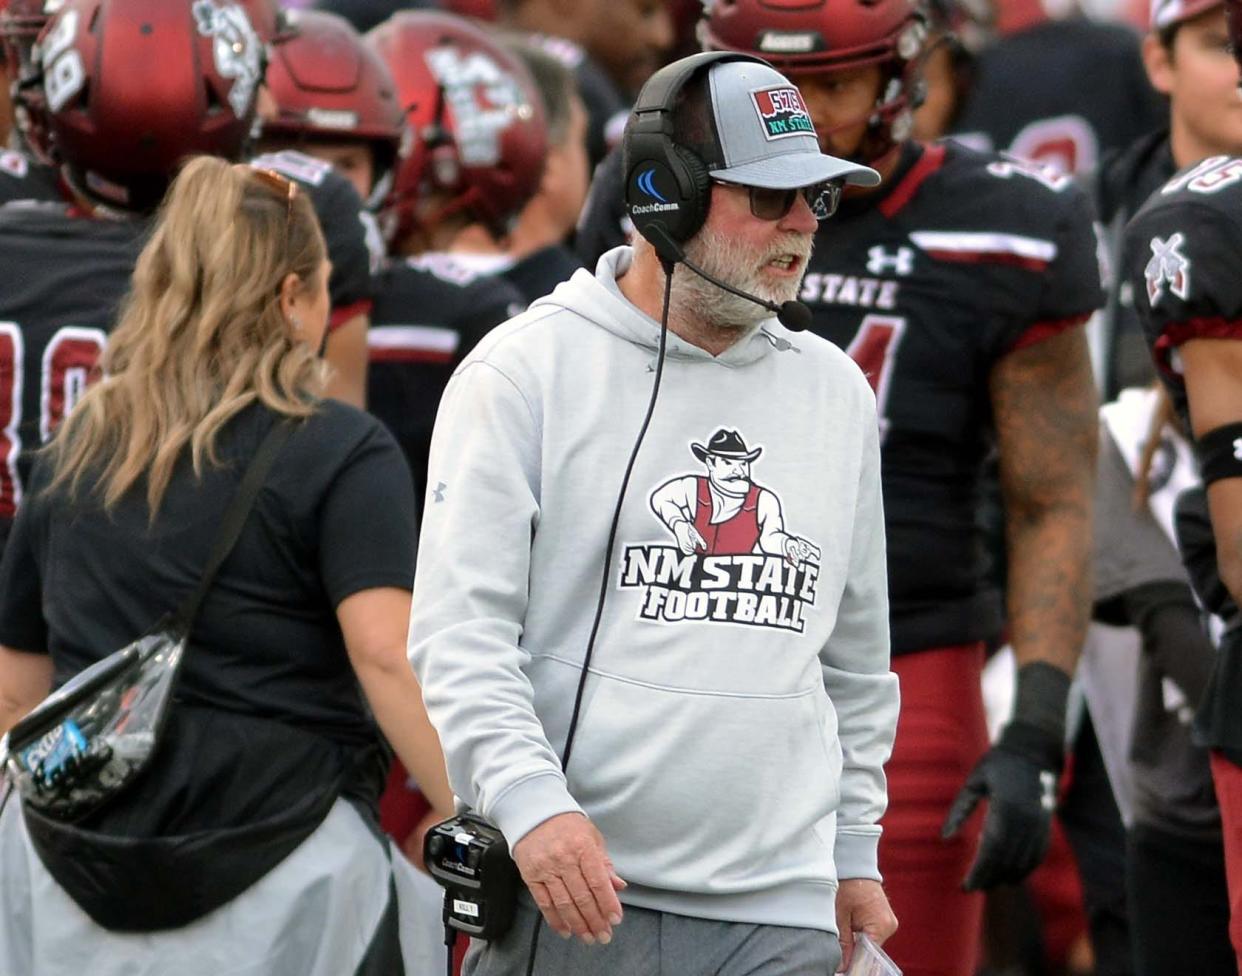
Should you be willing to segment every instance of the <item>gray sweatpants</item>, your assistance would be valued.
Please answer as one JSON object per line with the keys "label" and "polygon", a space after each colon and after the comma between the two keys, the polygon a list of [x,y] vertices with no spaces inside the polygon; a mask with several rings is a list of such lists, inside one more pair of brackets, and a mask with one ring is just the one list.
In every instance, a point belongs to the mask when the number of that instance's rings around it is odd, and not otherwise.
{"label": "gray sweatpants", "polygon": [[[832,976],[840,966],[841,954],[837,936],[819,930],[705,920],[625,906],[622,924],[614,928],[610,945],[584,945],[578,938],[563,939],[544,924],[533,971],[536,976]],[[493,943],[473,942],[464,962],[463,976],[525,976],[533,926],[538,910],[523,892],[512,927],[501,940]]]}

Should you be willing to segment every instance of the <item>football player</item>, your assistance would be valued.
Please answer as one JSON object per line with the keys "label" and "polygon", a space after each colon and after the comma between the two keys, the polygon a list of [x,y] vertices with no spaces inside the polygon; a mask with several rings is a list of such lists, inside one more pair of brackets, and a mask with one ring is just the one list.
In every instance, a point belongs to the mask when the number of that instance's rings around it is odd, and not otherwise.
{"label": "football player", "polygon": [[147,214],[158,204],[180,159],[194,152],[239,157],[253,123],[263,47],[241,7],[227,0],[197,0],[194,5],[156,0],[67,0],[43,32],[38,67],[47,104],[49,133],[61,166],[64,194],[32,205],[0,207],[0,265],[6,269],[0,293],[0,521],[4,535],[21,499],[32,454],[47,440],[91,380],[142,243]]}
{"label": "football player", "polygon": [[523,39],[505,39],[506,46],[524,62],[540,93],[547,117],[548,150],[539,189],[523,207],[505,236],[498,239],[484,224],[476,223],[462,229],[448,249],[465,266],[481,272],[501,274],[519,290],[527,303],[549,293],[583,265],[566,245],[583,205],[589,184],[589,164],[586,144],[587,112],[579,96],[573,74],[558,59]]}
{"label": "football player", "polygon": [[[1242,105],[1237,94],[1238,70],[1228,46],[1228,30],[1223,0],[1159,0],[1151,5],[1150,30],[1143,43],[1144,61],[1153,86],[1170,100],[1164,126],[1105,158],[1091,183],[1100,219],[1104,222],[1111,255],[1116,258],[1125,226],[1153,192],[1166,183],[1176,172],[1210,156],[1242,154]],[[1134,310],[1138,294],[1132,294],[1122,275],[1112,285],[1099,344],[1097,367],[1105,400],[1112,400],[1125,387],[1146,385],[1155,378],[1150,352]]]}
{"label": "football player", "polygon": [[[1242,156],[1212,156],[1178,173],[1150,198],[1126,228],[1122,264],[1160,375],[1186,427],[1194,436],[1203,486],[1184,493],[1178,501],[1177,526],[1181,553],[1201,603],[1225,622],[1214,674],[1195,717],[1198,740],[1212,749],[1211,767],[1221,814],[1231,914],[1230,938],[1242,964],[1242,627],[1242,459],[1242,327]],[[1242,58],[1242,3],[1226,0],[1230,44],[1234,58]],[[1237,113],[1237,100],[1220,111]]]}
{"label": "football player", "polygon": [[[333,266],[330,289],[334,307],[324,354],[333,370],[327,393],[361,407],[365,394],[365,334],[370,302],[370,275],[372,262],[361,200],[346,179],[311,157],[283,154],[255,161],[255,165],[276,170],[299,183],[311,197],[324,232]],[[0,158],[0,205],[17,201],[64,201],[79,191],[67,174],[69,164],[48,134],[51,130],[48,88],[59,91],[57,80],[46,76],[46,54],[41,63],[31,60],[17,89],[18,125],[24,137],[26,152],[9,152]],[[62,6],[61,0],[11,0],[10,18],[0,17],[0,34],[19,52],[33,50],[32,37],[47,28],[50,16],[42,11]],[[260,73],[266,63],[267,45],[282,40],[279,10],[274,0],[228,0],[244,12],[260,38]],[[110,200],[106,186],[96,191],[100,198],[128,213],[148,209],[155,204]],[[110,75],[138,74],[127,57],[119,56],[107,62]],[[149,185],[150,192],[167,185],[167,173]],[[248,138],[232,154],[239,159],[249,150]],[[20,18],[12,17],[20,8],[39,9]],[[172,6],[195,9],[190,0],[179,0]],[[78,118],[81,110],[77,107],[59,112]],[[127,143],[120,139],[115,150],[118,156]],[[258,97],[265,95],[260,76]]]}
{"label": "football player", "polygon": [[1094,168],[1105,151],[1121,148],[1159,125],[1163,108],[1144,75],[1134,32],[1128,25],[1105,22],[1083,14],[1088,3],[1075,0],[1053,4],[1038,0],[1008,0],[997,5],[999,39],[979,51],[975,83],[952,132],[975,148],[1005,150],[1023,158],[1042,162],[1068,173],[1083,174]]}
{"label": "football player", "polygon": [[[1089,614],[1090,511],[1096,436],[1095,395],[1082,325],[1102,299],[1090,202],[1063,177],[1016,160],[980,154],[953,143],[926,145],[910,140],[911,113],[919,97],[918,63],[925,46],[926,22],[906,0],[811,2],[779,7],[755,0],[710,4],[700,28],[704,46],[759,55],[796,80],[825,152],[867,163],[885,176],[874,192],[848,191],[834,220],[823,225],[801,289],[815,331],[849,351],[873,382],[881,416],[893,650],[904,699],[893,758],[887,766],[890,804],[879,861],[900,930],[885,947],[909,976],[969,976],[975,969],[983,903],[978,890],[1020,880],[1040,862],[1048,842],[1056,779],[1062,765],[1065,700]],[[997,450],[1008,535],[1008,591],[999,593],[983,569],[975,528],[982,462]],[[996,639],[1005,619],[1019,666],[1015,716],[989,749],[979,685],[985,643]],[[597,242],[619,232],[607,198],[624,194],[594,187],[579,233]],[[989,807],[982,825],[968,814],[985,797]],[[774,134],[799,120],[772,117]],[[755,112],[776,112],[755,93]],[[948,844],[937,835],[947,816]]]}
{"label": "football player", "polygon": [[349,179],[367,205],[376,205],[386,192],[399,154],[409,153],[410,137],[390,70],[345,18],[320,11],[291,11],[284,16],[281,42],[273,47],[265,78],[272,105],[266,106],[260,148],[265,152],[292,148],[329,163]]}
{"label": "football player", "polygon": [[400,160],[379,215],[391,257],[378,274],[370,335],[369,407],[388,425],[404,448],[414,474],[419,499],[432,503],[443,487],[426,483],[427,459],[434,420],[441,393],[457,363],[485,333],[526,305],[521,294],[501,276],[474,272],[447,250],[464,229],[479,223],[498,239],[506,236],[519,211],[539,187],[546,151],[546,125],[540,96],[523,64],[484,29],[449,13],[402,10],[366,35],[367,41],[391,69],[413,138],[413,152]]}
{"label": "football player", "polygon": [[[319,212],[331,252],[334,240],[350,240],[351,299],[370,295],[370,274],[377,270],[385,249],[371,211],[355,208],[353,194],[341,191],[346,180],[369,207],[375,207],[388,191],[399,155],[409,152],[410,135],[389,69],[347,21],[337,15],[315,11],[291,11],[280,16],[278,42],[273,44],[265,78],[265,97],[261,99],[262,131],[256,163],[323,186],[325,198],[340,198],[332,210]],[[337,386],[329,391],[361,406],[365,402],[369,300],[348,302],[351,312],[335,311],[328,343],[328,355],[336,370]]]}

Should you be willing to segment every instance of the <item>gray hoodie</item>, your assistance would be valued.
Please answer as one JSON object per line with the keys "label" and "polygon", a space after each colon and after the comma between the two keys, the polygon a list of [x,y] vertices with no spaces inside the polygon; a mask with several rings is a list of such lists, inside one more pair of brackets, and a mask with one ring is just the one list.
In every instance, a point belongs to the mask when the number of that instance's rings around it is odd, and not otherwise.
{"label": "gray hoodie", "polygon": [[614,280],[628,269],[633,252],[620,247],[490,334],[453,375],[436,420],[410,633],[410,653],[459,798],[499,825],[512,845],[549,816],[584,811],[601,831],[617,871],[628,883],[622,902],[695,917],[835,930],[836,877],[879,879],[876,852],[887,792],[882,767],[891,750],[898,709],[898,682],[891,672],[877,420],[873,393],[858,367],[833,344],[769,320],[717,357],[670,334],[660,396],[622,507],[604,609],[567,777],[559,764],[597,600],[607,539],[618,490],[650,396],[660,326],[623,298]]}

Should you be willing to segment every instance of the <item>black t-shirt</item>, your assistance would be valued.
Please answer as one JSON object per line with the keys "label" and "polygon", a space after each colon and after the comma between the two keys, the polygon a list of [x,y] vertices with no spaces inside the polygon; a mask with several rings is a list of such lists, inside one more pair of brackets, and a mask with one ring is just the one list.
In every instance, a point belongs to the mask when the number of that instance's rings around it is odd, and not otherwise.
{"label": "black t-shirt", "polygon": [[[370,415],[334,401],[322,401],[314,414],[294,431],[272,469],[237,544],[206,597],[191,636],[177,694],[188,704],[281,721],[348,745],[369,745],[377,736],[350,665],[334,609],[347,596],[372,587],[412,588],[416,527],[413,497],[401,454],[387,431]],[[0,645],[52,655],[56,686],[139,636],[165,613],[175,609],[198,582],[225,512],[245,469],[274,420],[265,408],[254,406],[229,422],[217,438],[221,465],[195,478],[187,453],[178,464],[153,526],[149,524],[143,482],[107,514],[90,495],[73,500],[62,487],[47,493],[51,467],[46,456],[36,463],[32,492],[19,513],[0,570]]]}
{"label": "black t-shirt", "polygon": [[953,130],[975,148],[1003,150],[1056,166],[1064,172],[1082,173],[1094,168],[1105,151],[1123,147],[1167,122],[1167,107],[1151,87],[1142,64],[1138,35],[1128,27],[1097,22],[1084,17],[1050,20],[999,40],[979,53],[974,83]]}
{"label": "black t-shirt", "polygon": [[527,304],[552,292],[558,284],[567,280],[583,266],[573,252],[560,245],[551,245],[533,253],[502,272],[502,276],[521,293]]}
{"label": "black t-shirt", "polygon": [[369,332],[368,406],[395,436],[407,458],[413,476],[420,511],[427,490],[427,464],[432,433],[441,395],[454,369],[488,331],[525,308],[527,301],[512,285],[499,275],[480,275],[461,266],[448,255],[434,254],[388,262],[376,277],[376,296]]}

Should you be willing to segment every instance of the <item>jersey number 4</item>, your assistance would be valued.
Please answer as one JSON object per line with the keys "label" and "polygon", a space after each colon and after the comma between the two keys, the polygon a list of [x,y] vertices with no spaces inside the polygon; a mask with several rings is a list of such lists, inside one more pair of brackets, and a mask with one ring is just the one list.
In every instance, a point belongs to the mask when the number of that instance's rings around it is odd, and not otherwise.
{"label": "jersey number 4", "polygon": [[886,407],[897,351],[906,326],[905,317],[869,313],[863,320],[858,331],[846,351],[864,372],[875,394],[881,439],[886,435],[888,425]]}
{"label": "jersey number 4", "polygon": [[[80,398],[93,378],[106,344],[104,330],[69,326],[58,330],[44,349],[40,373],[39,410],[39,444],[49,440],[56,428]],[[26,351],[20,326],[12,322],[0,322],[0,517],[13,518],[21,501],[22,489],[17,460],[22,452],[23,397],[26,372]],[[40,445],[26,445],[31,451]]]}

